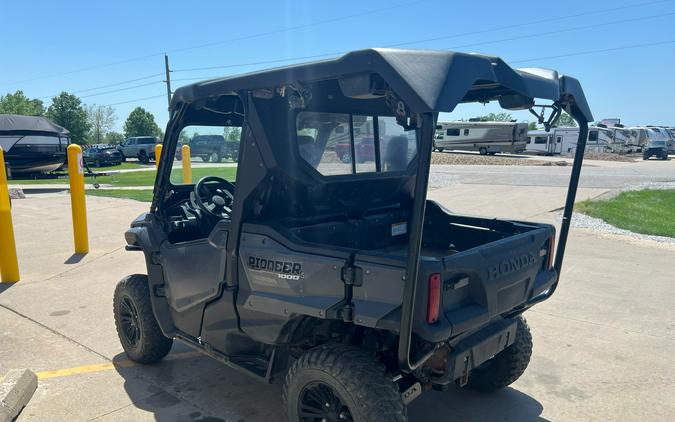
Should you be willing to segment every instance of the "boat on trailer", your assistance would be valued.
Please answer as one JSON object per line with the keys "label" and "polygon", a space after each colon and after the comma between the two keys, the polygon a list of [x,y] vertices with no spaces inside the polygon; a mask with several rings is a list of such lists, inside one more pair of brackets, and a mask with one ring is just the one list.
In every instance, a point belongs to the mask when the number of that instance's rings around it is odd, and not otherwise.
{"label": "boat on trailer", "polygon": [[5,114],[0,114],[0,145],[4,151],[8,174],[35,174],[51,172],[62,168],[66,161],[66,151],[70,141],[70,134],[68,130],[43,117],[28,116]]}

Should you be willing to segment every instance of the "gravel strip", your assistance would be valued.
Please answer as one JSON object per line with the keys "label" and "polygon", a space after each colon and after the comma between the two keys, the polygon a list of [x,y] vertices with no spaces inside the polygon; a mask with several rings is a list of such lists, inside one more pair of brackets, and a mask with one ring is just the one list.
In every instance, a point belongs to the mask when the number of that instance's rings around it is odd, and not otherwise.
{"label": "gravel strip", "polygon": [[642,156],[638,154],[639,155],[627,154],[627,155],[608,153],[601,153],[587,152],[583,155],[585,160],[613,161],[624,162],[636,162],[642,159]]}
{"label": "gravel strip", "polygon": [[[642,240],[649,240],[661,243],[671,244],[675,246],[675,238],[660,236],[641,234],[623,229],[621,229],[607,223],[603,220],[579,213],[574,213],[571,223],[572,228],[580,228],[589,229],[606,233],[626,236]],[[563,217],[561,213],[559,217]]]}
{"label": "gravel strip", "polygon": [[439,152],[432,153],[431,164],[436,165],[490,165],[513,166],[565,166],[569,165],[567,161],[548,161],[524,158],[519,158],[496,155],[497,156],[485,156],[474,154],[462,154]]}
{"label": "gravel strip", "polygon": [[596,198],[592,198],[595,200],[608,200],[613,198],[619,195],[620,193],[628,191],[651,190],[666,190],[675,189],[675,182],[648,182],[644,183],[632,185],[628,185],[621,188],[610,191]]}

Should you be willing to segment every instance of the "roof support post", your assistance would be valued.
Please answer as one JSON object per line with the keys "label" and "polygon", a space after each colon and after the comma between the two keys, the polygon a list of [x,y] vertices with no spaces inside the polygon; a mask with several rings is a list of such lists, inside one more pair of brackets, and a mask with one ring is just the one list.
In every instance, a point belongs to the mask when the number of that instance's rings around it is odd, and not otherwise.
{"label": "roof support post", "polygon": [[420,116],[421,124],[417,154],[418,160],[416,177],[413,195],[413,202],[407,254],[407,259],[399,336],[398,355],[399,365],[402,371],[409,372],[413,370],[426,360],[431,353],[427,353],[420,359],[411,363],[410,354],[411,335],[413,327],[415,298],[417,289],[419,261],[422,240],[427,193],[434,130],[435,126],[435,119],[433,113],[425,113]]}
{"label": "roof support post", "polygon": [[584,119],[579,119],[579,136],[575,153],[575,157],[571,174],[561,226],[555,259],[554,266],[559,278],[571,220],[583,161],[588,133],[588,122]]}
{"label": "roof support post", "polygon": [[579,134],[572,171],[570,176],[570,180],[563,214],[554,263],[554,268],[557,275],[554,284],[545,292],[529,301],[527,305],[528,308],[547,299],[553,294],[557,287],[561,273],[561,269],[565,251],[577,190],[583,162],[586,144],[588,136],[588,122],[585,118],[574,115],[579,125]]}

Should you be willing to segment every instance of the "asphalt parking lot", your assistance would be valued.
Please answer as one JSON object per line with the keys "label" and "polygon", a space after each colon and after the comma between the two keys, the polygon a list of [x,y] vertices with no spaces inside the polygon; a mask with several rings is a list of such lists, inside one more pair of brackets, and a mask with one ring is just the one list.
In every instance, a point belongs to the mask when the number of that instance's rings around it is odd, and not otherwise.
{"label": "asphalt parking lot", "polygon": [[[148,204],[127,200],[96,197],[87,198],[91,252],[85,256],[72,254],[68,195],[62,194],[31,195],[12,204],[22,281],[13,285],[0,285],[0,377],[11,368],[30,368],[38,373],[40,386],[18,421],[88,420],[235,421],[283,421],[280,382],[265,386],[176,342],[170,356],[160,364],[145,367],[128,362],[118,341],[112,315],[112,295],[116,282],[127,274],[145,271],[142,253],[124,251],[123,233],[132,219],[148,208]],[[591,420],[612,421],[675,420],[675,289],[675,247],[574,228],[571,234],[561,281],[555,297],[526,313],[534,338],[534,355],[527,373],[511,387],[489,396],[456,389],[424,395],[409,407],[411,421],[568,421]],[[433,166],[430,195],[455,212],[555,222],[558,208],[563,205],[568,167]],[[579,199],[592,198],[624,185],[675,181],[675,160],[661,163],[590,163],[584,169]]]}

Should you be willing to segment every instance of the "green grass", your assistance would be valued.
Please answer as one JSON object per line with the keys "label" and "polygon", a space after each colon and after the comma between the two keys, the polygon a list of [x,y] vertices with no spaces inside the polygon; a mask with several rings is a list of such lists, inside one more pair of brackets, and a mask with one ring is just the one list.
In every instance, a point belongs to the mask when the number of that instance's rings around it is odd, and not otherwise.
{"label": "green grass", "polygon": [[581,202],[576,205],[577,210],[587,215],[601,219],[614,226],[638,233],[671,237],[675,237],[675,189],[668,190],[645,190],[624,192],[609,200],[589,200]]}
{"label": "green grass", "polygon": [[152,200],[153,194],[152,190],[144,190],[122,189],[91,189],[86,191],[86,195],[91,196],[97,196],[130,199],[143,202],[151,202]]}
{"label": "green grass", "polygon": [[118,170],[127,169],[137,169],[142,168],[153,167],[156,165],[153,163],[145,165],[138,162],[124,162],[119,165],[115,166],[111,166],[95,167],[90,165],[90,169],[94,172],[101,172]]}
{"label": "green grass", "polygon": [[[156,172],[152,171],[139,171],[137,172],[129,172],[96,177],[96,181],[100,184],[107,184],[118,187],[137,186],[154,186]],[[219,176],[231,181],[234,180],[236,173],[236,167],[207,167],[205,168],[192,168],[193,181],[198,181],[201,177],[208,176]],[[68,184],[68,178],[61,178],[59,179],[50,179],[10,180],[10,185],[15,184]],[[182,168],[173,168],[171,176],[172,183],[182,183]],[[94,177],[85,177],[85,183],[93,183]]]}

